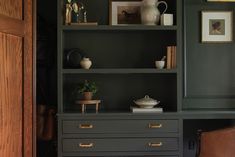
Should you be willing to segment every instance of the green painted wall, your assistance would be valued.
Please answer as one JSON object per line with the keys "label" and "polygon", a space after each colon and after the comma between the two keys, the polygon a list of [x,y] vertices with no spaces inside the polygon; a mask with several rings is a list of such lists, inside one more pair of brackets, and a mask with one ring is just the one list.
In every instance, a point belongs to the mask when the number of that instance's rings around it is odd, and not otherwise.
{"label": "green painted wall", "polygon": [[218,44],[206,43],[201,43],[201,11],[206,10],[215,10],[225,11],[229,10],[234,11],[235,9],[235,3],[210,3],[203,0],[185,0],[184,3],[184,45],[185,49],[184,56],[184,105],[183,103],[184,108],[235,108],[234,97],[235,99],[235,61],[234,63],[235,55],[235,43],[222,43]]}

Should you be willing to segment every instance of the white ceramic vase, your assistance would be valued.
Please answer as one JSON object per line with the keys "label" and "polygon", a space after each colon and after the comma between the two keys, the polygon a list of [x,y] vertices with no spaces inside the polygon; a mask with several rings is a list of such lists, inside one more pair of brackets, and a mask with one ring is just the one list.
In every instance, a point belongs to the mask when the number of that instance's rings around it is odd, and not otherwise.
{"label": "white ceramic vase", "polygon": [[158,5],[161,4],[161,3],[165,5],[165,11],[164,9],[163,14],[165,13],[168,7],[166,2],[164,1],[159,1],[158,3],[158,0],[144,0],[142,1],[141,12],[141,20],[142,24],[149,25],[155,25],[159,24],[160,16],[160,11],[158,9]]}
{"label": "white ceramic vase", "polygon": [[90,68],[92,64],[91,60],[88,58],[83,58],[80,62],[81,67],[84,69],[90,69]]}

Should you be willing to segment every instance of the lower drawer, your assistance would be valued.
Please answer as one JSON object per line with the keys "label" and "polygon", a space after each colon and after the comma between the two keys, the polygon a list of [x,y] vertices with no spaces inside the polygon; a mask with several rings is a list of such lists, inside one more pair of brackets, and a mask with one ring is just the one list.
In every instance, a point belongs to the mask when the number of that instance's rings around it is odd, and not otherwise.
{"label": "lower drawer", "polygon": [[[133,156],[136,157],[179,157],[177,156],[164,156],[160,155],[162,156],[157,155],[153,156],[152,155],[150,156]],[[134,157],[132,156],[107,156],[110,157]],[[74,156],[62,156],[65,157],[76,157]],[[98,156],[101,157],[108,157],[106,156]],[[80,156],[75,156],[78,157],[82,157]]]}
{"label": "lower drawer", "polygon": [[146,151],[174,151],[178,150],[178,139],[176,138],[117,138],[113,139],[63,139],[63,152],[84,152],[97,151],[97,152],[101,151],[105,152],[116,151],[134,151],[136,152],[141,151],[139,152]]}

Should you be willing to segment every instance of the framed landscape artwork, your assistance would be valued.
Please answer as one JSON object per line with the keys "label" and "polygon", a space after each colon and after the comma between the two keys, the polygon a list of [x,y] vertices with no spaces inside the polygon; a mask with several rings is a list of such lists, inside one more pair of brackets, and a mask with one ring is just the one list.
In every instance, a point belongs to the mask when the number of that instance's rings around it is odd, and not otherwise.
{"label": "framed landscape artwork", "polygon": [[136,24],[140,24],[141,22],[140,9],[141,5],[141,1],[116,1],[110,0],[109,15],[109,21],[110,25],[125,25]]}
{"label": "framed landscape artwork", "polygon": [[233,34],[233,21],[233,12],[231,11],[202,11],[202,30],[201,34],[202,38],[202,42],[209,43],[219,43],[232,42]]}

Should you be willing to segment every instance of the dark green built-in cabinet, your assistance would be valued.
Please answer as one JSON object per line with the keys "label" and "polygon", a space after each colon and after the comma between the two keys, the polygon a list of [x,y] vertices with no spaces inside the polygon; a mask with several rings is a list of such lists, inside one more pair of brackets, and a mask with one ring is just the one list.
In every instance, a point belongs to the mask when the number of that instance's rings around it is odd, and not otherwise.
{"label": "dark green built-in cabinet", "polygon": [[[85,4],[87,9],[88,21],[97,21],[99,26],[83,26],[65,25],[63,16],[65,0],[57,0],[58,28],[58,117],[58,157],[101,156],[117,156],[181,157],[195,157],[197,145],[197,130],[212,130],[235,125],[235,61],[235,43],[201,43],[201,11],[208,10],[231,10],[235,12],[235,3],[228,3],[208,2],[204,0],[165,0],[168,4],[167,13],[174,13],[174,26],[151,26],[139,25],[113,26],[109,25],[109,0],[80,0]],[[92,107],[88,108],[88,113],[81,114],[81,107],[75,104],[74,95],[74,87],[85,80],[95,81],[100,90],[94,97],[101,100],[99,113],[95,113]],[[147,94],[160,101],[165,112],[156,114],[152,113],[139,114],[130,112],[130,107],[135,100],[145,96]],[[78,48],[93,61],[92,69],[87,70],[71,67],[66,64],[67,51],[73,48]],[[166,54],[166,46],[177,46],[177,68],[159,70],[155,68],[154,62]]]}

